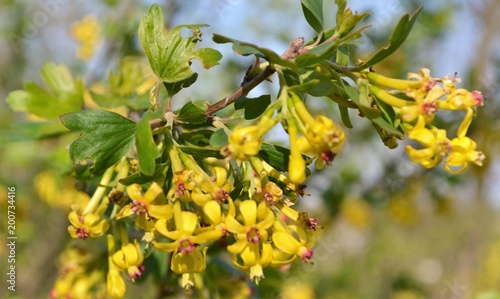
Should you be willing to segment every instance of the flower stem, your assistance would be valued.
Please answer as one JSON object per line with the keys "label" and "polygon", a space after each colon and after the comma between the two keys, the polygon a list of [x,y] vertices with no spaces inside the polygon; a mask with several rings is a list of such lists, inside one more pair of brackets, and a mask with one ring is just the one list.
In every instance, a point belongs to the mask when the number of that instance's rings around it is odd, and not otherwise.
{"label": "flower stem", "polygon": [[82,214],[83,215],[94,211],[100,202],[108,187],[107,185],[109,184],[114,173],[115,165],[112,166],[106,170],[102,177],[98,187],[94,193],[88,204],[84,210]]}

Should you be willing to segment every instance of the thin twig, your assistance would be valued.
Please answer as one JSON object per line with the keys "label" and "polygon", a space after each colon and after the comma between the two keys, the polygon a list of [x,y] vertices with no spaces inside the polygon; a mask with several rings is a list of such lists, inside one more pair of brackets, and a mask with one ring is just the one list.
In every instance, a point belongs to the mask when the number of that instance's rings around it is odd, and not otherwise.
{"label": "thin twig", "polygon": [[[239,88],[235,90],[232,94],[209,106],[206,111],[206,115],[209,117],[213,115],[216,112],[228,106],[247,94],[254,88],[264,81],[276,71],[270,66],[268,66],[260,73],[249,81],[243,81]],[[281,56],[282,59],[287,60],[292,60],[300,54],[300,49],[303,48],[304,42],[304,38],[300,37],[292,42],[286,51]]]}

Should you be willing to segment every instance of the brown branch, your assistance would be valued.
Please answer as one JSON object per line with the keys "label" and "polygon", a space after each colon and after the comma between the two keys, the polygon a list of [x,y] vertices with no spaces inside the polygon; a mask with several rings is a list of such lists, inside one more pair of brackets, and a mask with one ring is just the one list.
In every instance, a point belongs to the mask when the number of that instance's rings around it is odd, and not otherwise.
{"label": "brown branch", "polygon": [[[210,117],[216,112],[228,106],[247,94],[254,88],[271,76],[275,71],[271,66],[268,66],[260,73],[249,81],[243,81],[239,88],[235,90],[232,94],[209,106],[206,111],[206,115]],[[304,38],[300,37],[292,42],[288,48],[281,56],[282,59],[287,60],[292,60],[300,54],[300,49],[302,49],[304,44]]]}

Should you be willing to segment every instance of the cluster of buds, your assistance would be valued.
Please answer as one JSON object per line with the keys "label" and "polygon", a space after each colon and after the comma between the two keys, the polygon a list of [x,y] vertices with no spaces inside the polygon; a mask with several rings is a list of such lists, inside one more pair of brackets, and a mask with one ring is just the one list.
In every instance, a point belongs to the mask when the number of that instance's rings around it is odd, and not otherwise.
{"label": "cluster of buds", "polygon": [[[432,168],[445,160],[444,168],[451,173],[462,173],[470,163],[481,166],[485,157],[483,153],[476,150],[476,143],[470,138],[466,136],[470,124],[475,114],[475,108],[484,105],[484,100],[480,91],[469,91],[458,87],[454,84],[461,81],[458,77],[445,76],[444,78],[431,78],[429,70],[424,68],[417,73],[408,73],[408,80],[404,80],[389,78],[374,72],[368,72],[364,73],[370,84],[369,91],[380,100],[392,106],[399,115],[403,126],[410,139],[419,143],[422,148],[416,149],[408,145],[406,149],[411,160],[422,165],[427,168]],[[456,137],[449,139],[445,130],[431,124],[438,110],[462,110],[466,112],[462,122],[457,131]]]}

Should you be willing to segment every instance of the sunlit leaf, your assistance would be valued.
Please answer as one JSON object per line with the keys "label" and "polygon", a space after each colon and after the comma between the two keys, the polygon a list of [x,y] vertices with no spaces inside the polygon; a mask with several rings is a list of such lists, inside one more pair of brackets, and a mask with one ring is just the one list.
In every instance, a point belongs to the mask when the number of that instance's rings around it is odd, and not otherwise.
{"label": "sunlit leaf", "polygon": [[[147,15],[142,16],[139,27],[139,39],[154,72],[163,81],[171,83],[187,79],[194,74],[190,67],[190,61],[195,58],[199,60],[204,68],[209,68],[217,65],[222,56],[217,50],[208,48],[194,49],[201,36],[200,28],[208,26],[203,24],[197,24],[176,26],[165,35],[164,21],[162,12],[158,4],[154,4],[149,10]],[[184,28],[192,30],[192,36],[183,39],[180,31]]]}

